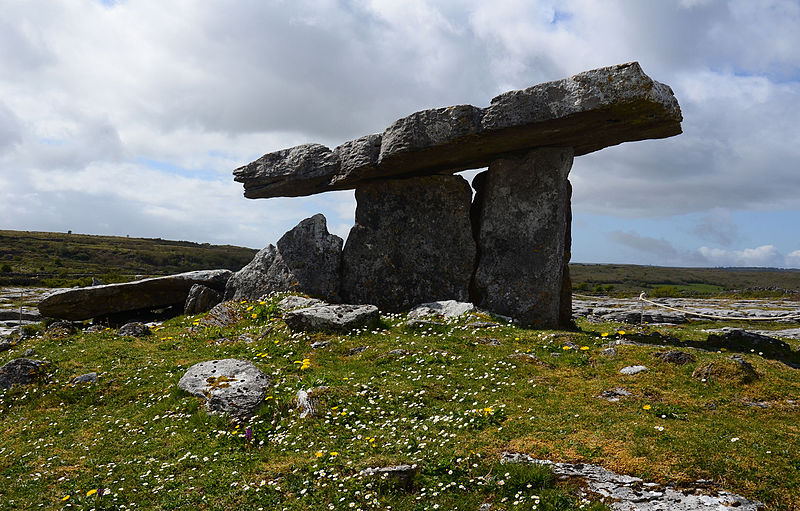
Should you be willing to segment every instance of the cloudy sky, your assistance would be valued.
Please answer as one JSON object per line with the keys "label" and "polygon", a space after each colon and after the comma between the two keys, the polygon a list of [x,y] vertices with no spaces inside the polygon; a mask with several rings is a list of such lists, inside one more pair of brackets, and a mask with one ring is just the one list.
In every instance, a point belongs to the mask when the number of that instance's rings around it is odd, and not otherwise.
{"label": "cloudy sky", "polygon": [[800,1],[796,0],[626,0],[491,0],[170,0],[0,0],[0,228],[140,236],[264,247],[305,217],[323,211],[331,230],[344,238],[353,222],[355,203],[351,190],[303,198],[248,200],[230,171],[268,152],[311,141],[333,146],[362,135],[381,131],[396,119],[421,109],[468,103],[485,107],[496,94],[600,67],[637,60],[652,78],[671,85],[683,109],[683,134],[669,139],[627,143],[575,159],[571,175],[574,189],[573,261],[696,266],[800,266]]}

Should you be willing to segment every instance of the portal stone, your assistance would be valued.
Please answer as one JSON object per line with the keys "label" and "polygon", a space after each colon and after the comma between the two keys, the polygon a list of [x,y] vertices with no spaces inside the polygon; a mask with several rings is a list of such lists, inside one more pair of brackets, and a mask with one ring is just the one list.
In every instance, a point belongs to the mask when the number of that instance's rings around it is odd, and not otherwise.
{"label": "portal stone", "polygon": [[471,190],[466,180],[459,176],[434,175],[405,179],[385,180],[363,184],[356,189],[357,206],[354,226],[351,230],[343,252],[342,283],[342,297],[345,303],[368,303],[377,305],[381,310],[390,312],[405,311],[420,303],[444,300],[467,301],[470,277],[474,268],[476,249],[471,230],[470,215]]}
{"label": "portal stone", "polygon": [[564,298],[564,275],[569,253],[570,187],[567,177],[572,165],[573,153],[572,148],[543,148],[504,156],[491,162],[489,170],[476,176],[473,182],[476,192],[473,208],[473,222],[478,248],[478,260],[472,288],[472,301],[479,307],[495,313],[513,317],[522,325],[540,328],[556,327],[569,320],[562,309]]}

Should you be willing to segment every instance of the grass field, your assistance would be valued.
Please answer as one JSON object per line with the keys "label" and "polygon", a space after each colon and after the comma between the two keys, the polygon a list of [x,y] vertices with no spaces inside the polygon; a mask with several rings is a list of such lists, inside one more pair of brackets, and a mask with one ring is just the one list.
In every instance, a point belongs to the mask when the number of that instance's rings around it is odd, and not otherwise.
{"label": "grass field", "polygon": [[[750,352],[743,355],[761,376],[748,384],[735,378],[701,381],[691,376],[695,367],[712,362],[723,368],[730,353],[693,350],[697,361],[681,367],[654,359],[655,346],[618,346],[616,358],[601,354],[610,339],[634,339],[653,330],[685,340],[703,341],[708,322],[661,328],[581,323],[576,331],[533,331],[504,324],[484,331],[465,327],[474,317],[414,331],[403,325],[403,315],[383,316],[379,327],[346,335],[290,333],[279,316],[270,313],[269,304],[238,304],[246,319],[226,329],[199,327],[199,316],[173,318],[146,338],[119,337],[115,330],[59,336],[48,334],[30,338],[0,356],[2,364],[30,348],[48,364],[46,378],[38,384],[0,392],[0,509],[386,509],[403,510],[448,509],[476,510],[483,503],[492,503],[492,509],[599,510],[603,506],[578,501],[571,486],[554,480],[545,469],[500,465],[499,453],[511,450],[557,461],[585,461],[653,481],[682,484],[704,479],[781,511],[800,510],[800,371]],[[272,387],[261,409],[251,420],[235,421],[207,414],[198,399],[177,389],[178,378],[195,362],[223,358],[249,359],[271,377]],[[356,475],[362,468],[418,463],[417,485],[409,491]],[[291,402],[298,389],[325,385],[319,418],[300,419]],[[633,395],[613,403],[597,397],[602,390],[624,387]],[[100,374],[97,384],[70,384],[72,377],[91,371]],[[651,371],[633,376],[620,375],[620,367],[643,364]],[[521,353],[534,354],[542,363],[514,357]],[[311,349],[314,341],[329,341],[327,348]],[[369,349],[351,356],[350,349],[363,346]],[[489,337],[501,344],[485,344]]]}

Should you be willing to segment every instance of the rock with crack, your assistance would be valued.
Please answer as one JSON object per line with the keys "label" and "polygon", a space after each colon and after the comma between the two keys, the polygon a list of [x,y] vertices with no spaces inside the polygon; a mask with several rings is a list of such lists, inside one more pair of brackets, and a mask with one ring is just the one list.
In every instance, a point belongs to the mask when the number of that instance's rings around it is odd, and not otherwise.
{"label": "rock with crack", "polygon": [[239,417],[251,415],[263,402],[270,384],[268,377],[249,361],[235,359],[222,359],[197,363],[189,368],[179,381],[178,386],[182,389],[205,400],[208,411],[214,413],[228,414]]}
{"label": "rock with crack", "polygon": [[340,272],[343,240],[339,237],[328,232],[325,217],[320,213],[304,220],[283,235],[275,246],[270,245],[258,252],[251,262],[231,277],[226,286],[225,293],[225,300],[256,300],[264,295],[272,292],[295,291],[333,301],[339,301]]}
{"label": "rock with crack", "polygon": [[460,105],[420,111],[397,120],[381,134],[369,135],[343,144],[333,150],[318,144],[306,144],[270,153],[234,171],[234,180],[244,184],[245,197],[258,198],[311,195],[325,191],[356,188],[369,180],[458,172],[462,170],[485,167],[499,155],[543,147],[572,147],[576,156],[628,141],[670,137],[681,133],[682,118],[679,105],[670,88],[649,78],[635,62],[582,72],[572,77],[502,94],[492,99],[488,108]]}
{"label": "rock with crack", "polygon": [[316,331],[347,332],[359,328],[369,328],[376,324],[379,319],[378,308],[373,305],[319,304],[310,307],[289,311],[284,316],[284,320],[292,331]]}
{"label": "rock with crack", "polygon": [[127,283],[112,284],[83,288],[75,288],[55,292],[42,299],[37,306],[42,316],[70,320],[83,320],[121,313],[154,309],[178,305],[182,310],[190,290],[194,284],[201,284],[221,292],[232,273],[230,270],[202,270],[161,277],[150,278]]}
{"label": "rock with crack", "polygon": [[343,253],[342,278],[342,296],[346,303],[371,303],[385,311],[396,312],[405,311],[417,304],[441,300],[457,300],[462,302],[468,299],[470,278],[473,271],[476,252],[469,215],[472,192],[466,180],[459,176],[436,176],[380,181],[362,185],[356,189],[357,206],[354,225],[349,234]]}

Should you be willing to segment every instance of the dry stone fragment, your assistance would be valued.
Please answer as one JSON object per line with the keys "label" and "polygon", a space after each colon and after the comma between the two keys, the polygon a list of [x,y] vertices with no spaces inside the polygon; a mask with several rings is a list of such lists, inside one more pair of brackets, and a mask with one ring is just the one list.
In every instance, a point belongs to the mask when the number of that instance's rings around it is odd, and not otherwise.
{"label": "dry stone fragment", "polygon": [[203,362],[191,366],[179,381],[178,386],[182,389],[206,401],[206,407],[210,412],[229,414],[236,416],[246,416],[252,414],[263,401],[270,383],[269,378],[249,361],[235,359],[223,359]]}

